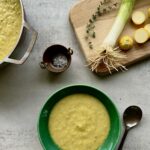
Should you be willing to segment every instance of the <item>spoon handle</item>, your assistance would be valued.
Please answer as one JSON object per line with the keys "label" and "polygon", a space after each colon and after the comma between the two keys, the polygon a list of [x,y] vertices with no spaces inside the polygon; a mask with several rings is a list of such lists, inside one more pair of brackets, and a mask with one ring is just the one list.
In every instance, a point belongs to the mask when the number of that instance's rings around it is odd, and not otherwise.
{"label": "spoon handle", "polygon": [[125,131],[120,144],[118,150],[122,150],[124,143],[128,133],[128,129],[125,129]]}

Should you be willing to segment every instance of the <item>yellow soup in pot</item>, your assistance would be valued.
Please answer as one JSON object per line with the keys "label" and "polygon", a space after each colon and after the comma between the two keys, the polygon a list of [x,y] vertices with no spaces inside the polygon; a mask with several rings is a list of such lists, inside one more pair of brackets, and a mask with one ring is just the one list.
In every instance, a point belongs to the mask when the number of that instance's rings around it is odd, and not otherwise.
{"label": "yellow soup in pot", "polygon": [[92,96],[85,94],[74,94],[64,98],[56,104],[51,113],[49,119],[49,131],[56,144],[63,150],[96,150],[103,144],[107,137],[110,129],[110,120],[109,115],[106,109],[102,103],[99,100]]}
{"label": "yellow soup in pot", "polygon": [[1,61],[10,54],[12,50],[13,50],[17,42],[19,37],[22,24],[22,12],[20,2],[19,0],[0,0],[0,61]]}

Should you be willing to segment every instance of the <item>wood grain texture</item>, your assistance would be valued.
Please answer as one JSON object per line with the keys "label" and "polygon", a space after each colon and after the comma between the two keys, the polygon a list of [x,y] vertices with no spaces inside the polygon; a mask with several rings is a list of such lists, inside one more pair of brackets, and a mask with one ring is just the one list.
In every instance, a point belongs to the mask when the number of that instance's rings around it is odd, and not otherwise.
{"label": "wood grain texture", "polygon": [[[87,61],[93,50],[89,49],[88,43],[85,39],[86,31],[86,26],[91,16],[95,11],[97,7],[100,2],[100,0],[82,0],[71,9],[70,14],[70,21],[72,25],[83,52]],[[92,42],[94,46],[94,49],[97,49],[104,39],[109,31],[113,23],[118,10],[119,9],[116,9],[100,17],[98,21],[96,23],[96,29],[95,27],[96,35],[96,39],[92,39]],[[135,43],[134,48],[126,53],[127,57],[123,62],[123,65],[128,66],[150,57],[150,50],[149,45],[150,47],[150,42],[147,42],[147,43],[143,45],[139,45]],[[150,1],[146,0],[141,0],[143,1],[138,0],[135,7],[135,10],[141,10],[145,12],[146,13],[147,12],[147,8],[150,7]],[[135,27],[131,21],[129,21],[124,30],[122,34],[123,35],[129,35],[133,36],[135,31],[137,27]],[[98,70],[98,74],[104,75],[109,74],[109,72],[105,66],[100,66]],[[120,5],[121,0],[110,0],[113,2],[117,1]],[[147,23],[149,22],[150,24],[150,20],[148,20]]]}

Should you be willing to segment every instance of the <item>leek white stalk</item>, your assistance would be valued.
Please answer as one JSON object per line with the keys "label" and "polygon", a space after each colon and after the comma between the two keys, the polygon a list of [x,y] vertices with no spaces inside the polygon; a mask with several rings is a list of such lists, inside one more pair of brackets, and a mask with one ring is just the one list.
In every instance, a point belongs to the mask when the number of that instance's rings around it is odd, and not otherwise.
{"label": "leek white stalk", "polygon": [[118,68],[122,69],[123,71],[125,68],[126,67],[122,65],[122,61],[125,57],[125,55],[121,53],[118,47],[115,47],[117,41],[125,26],[132,12],[134,5],[134,4],[136,0],[122,0],[122,1],[118,14],[114,23],[109,33],[105,39],[104,40],[99,49],[95,50],[91,56],[89,60],[89,61],[91,68],[92,71],[96,71],[97,73],[97,70],[100,64],[104,63],[110,72],[111,72],[111,69],[115,68],[118,72]]}

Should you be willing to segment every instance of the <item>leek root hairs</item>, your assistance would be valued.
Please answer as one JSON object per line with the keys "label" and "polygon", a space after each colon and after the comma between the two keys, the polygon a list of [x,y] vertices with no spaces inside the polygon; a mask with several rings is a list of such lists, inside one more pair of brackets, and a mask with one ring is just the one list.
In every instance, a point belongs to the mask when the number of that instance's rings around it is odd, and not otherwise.
{"label": "leek root hairs", "polygon": [[104,64],[106,66],[110,73],[111,73],[111,70],[114,69],[117,71],[119,70],[117,69],[121,69],[122,71],[127,70],[125,66],[123,64],[122,66],[122,61],[127,57],[122,53],[120,53],[120,51],[118,47],[116,48],[111,47],[113,46],[104,45],[99,48],[101,49],[99,49],[94,52],[93,53],[89,58],[89,66],[90,66],[92,71],[98,72],[98,67],[102,64]]}

